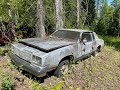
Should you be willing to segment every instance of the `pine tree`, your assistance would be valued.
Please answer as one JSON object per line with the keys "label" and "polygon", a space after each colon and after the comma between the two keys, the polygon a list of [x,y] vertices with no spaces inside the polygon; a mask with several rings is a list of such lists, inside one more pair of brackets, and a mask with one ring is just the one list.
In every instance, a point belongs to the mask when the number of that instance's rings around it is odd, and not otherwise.
{"label": "pine tree", "polygon": [[119,38],[120,34],[120,5],[118,5],[115,10],[111,19],[108,32],[110,35],[118,36]]}

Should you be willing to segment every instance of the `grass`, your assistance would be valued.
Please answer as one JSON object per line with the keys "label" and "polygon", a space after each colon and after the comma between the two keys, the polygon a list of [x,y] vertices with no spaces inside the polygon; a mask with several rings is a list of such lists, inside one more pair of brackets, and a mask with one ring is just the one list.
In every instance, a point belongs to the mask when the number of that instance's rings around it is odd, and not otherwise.
{"label": "grass", "polygon": [[[4,63],[6,64],[2,63],[3,65],[0,65],[1,66],[2,66],[2,68],[6,69],[7,72],[6,72],[2,69],[0,69],[0,74],[1,72],[0,77],[0,87],[1,85],[0,89],[3,90],[12,90],[13,85],[12,80],[12,71],[11,73],[12,67],[11,69],[12,65],[10,62],[9,62]],[[10,64],[10,68],[9,66]]]}
{"label": "grass", "polygon": [[4,77],[5,77],[2,82],[1,86],[1,90],[12,90],[12,78],[11,73],[6,73]]}
{"label": "grass", "polygon": [[99,36],[105,41],[105,45],[112,47],[114,47],[115,50],[120,51],[120,37],[116,37],[108,36]]}

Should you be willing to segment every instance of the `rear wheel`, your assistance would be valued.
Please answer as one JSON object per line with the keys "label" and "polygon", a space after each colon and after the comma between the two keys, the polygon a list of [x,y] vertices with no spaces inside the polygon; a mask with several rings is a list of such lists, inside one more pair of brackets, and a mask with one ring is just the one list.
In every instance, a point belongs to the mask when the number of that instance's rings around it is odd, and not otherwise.
{"label": "rear wheel", "polygon": [[55,76],[58,77],[64,76],[64,75],[68,73],[69,67],[69,60],[63,60],[63,62],[62,60],[56,69],[54,73]]}
{"label": "rear wheel", "polygon": [[99,46],[98,45],[97,50],[95,50],[92,54],[93,56],[97,56],[98,53],[101,52],[101,46]]}
{"label": "rear wheel", "polygon": [[97,52],[101,52],[101,46],[98,46],[97,48]]}

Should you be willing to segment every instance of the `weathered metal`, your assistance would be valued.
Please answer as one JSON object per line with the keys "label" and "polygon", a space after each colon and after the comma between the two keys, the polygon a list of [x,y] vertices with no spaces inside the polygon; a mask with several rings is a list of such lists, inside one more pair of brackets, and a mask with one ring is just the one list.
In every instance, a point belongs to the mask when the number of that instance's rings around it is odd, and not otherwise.
{"label": "weathered metal", "polygon": [[[44,39],[34,38],[25,39],[21,40],[20,41],[19,43],[15,44],[12,45],[11,55],[10,55],[13,61],[18,64],[23,66],[23,68],[27,69],[27,71],[39,77],[41,77],[40,73],[41,74],[43,74],[43,72],[41,72],[41,68],[45,68],[44,70],[44,75],[49,71],[50,71],[56,68],[63,59],[67,57],[71,57],[68,59],[72,60],[71,59],[77,60],[78,59],[84,58],[86,55],[91,54],[94,52],[100,47],[102,48],[104,46],[104,42],[103,40],[98,38],[95,32],[84,30],[77,30],[73,29],[73,30],[68,29],[64,29],[64,30],[59,30],[54,33],[49,37]],[[31,67],[27,67],[28,66],[25,64],[21,62],[23,61],[29,63],[29,64]],[[34,68],[39,68],[37,69],[38,71],[33,72]],[[71,36],[70,33],[73,34],[74,34],[75,31],[75,35],[71,35],[73,36],[73,38],[69,37]],[[58,34],[58,32],[61,33],[60,31],[62,31],[62,34],[59,35]],[[69,35],[68,33],[65,33],[69,31]],[[57,35],[60,36],[58,38]],[[19,59],[19,64],[18,62]],[[36,72],[37,74],[34,73]],[[16,58],[17,56],[17,60]]]}

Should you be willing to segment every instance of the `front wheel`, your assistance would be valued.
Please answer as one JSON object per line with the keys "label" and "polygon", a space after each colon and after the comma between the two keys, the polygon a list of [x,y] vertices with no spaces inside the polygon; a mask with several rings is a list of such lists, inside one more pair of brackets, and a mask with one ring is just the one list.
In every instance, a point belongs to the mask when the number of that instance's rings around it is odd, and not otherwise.
{"label": "front wheel", "polygon": [[68,73],[69,67],[69,60],[63,60],[63,62],[62,60],[56,69],[54,73],[55,76],[58,77],[64,76],[64,75]]}

